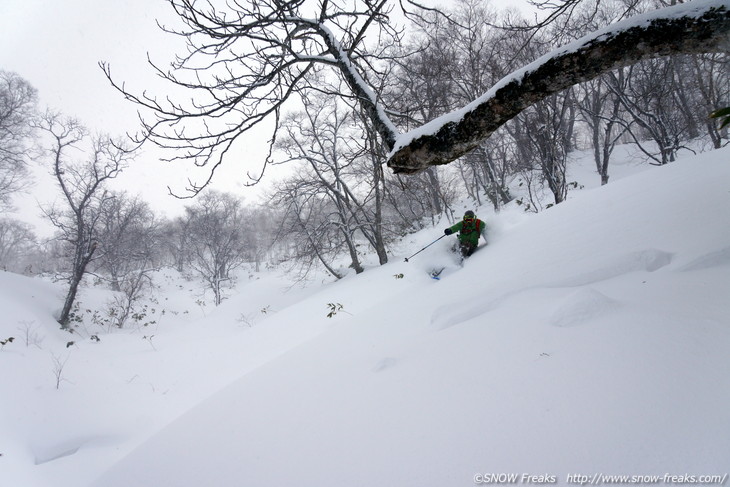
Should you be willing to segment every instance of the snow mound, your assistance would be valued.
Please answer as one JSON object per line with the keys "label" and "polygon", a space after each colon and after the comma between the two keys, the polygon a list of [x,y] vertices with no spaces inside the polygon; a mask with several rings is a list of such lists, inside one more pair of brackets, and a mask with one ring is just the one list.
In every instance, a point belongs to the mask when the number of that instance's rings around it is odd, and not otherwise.
{"label": "snow mound", "polygon": [[604,316],[617,306],[618,303],[602,293],[591,288],[581,288],[567,296],[556,308],[549,321],[551,325],[558,327],[570,327],[584,325],[600,316]]}
{"label": "snow mound", "polygon": [[435,331],[439,331],[447,329],[483,315],[498,308],[504,303],[508,296],[501,296],[493,299],[486,299],[478,300],[470,299],[438,307],[433,313],[431,319],[431,326]]}
{"label": "snow mound", "polygon": [[[54,313],[58,312],[64,290],[62,285],[54,284],[0,270],[0,280],[3,284],[2,291],[4,300],[4,316],[3,325],[11,322],[34,322],[55,327]],[[0,332],[5,333],[13,331],[11,327],[7,329],[0,325]]]}

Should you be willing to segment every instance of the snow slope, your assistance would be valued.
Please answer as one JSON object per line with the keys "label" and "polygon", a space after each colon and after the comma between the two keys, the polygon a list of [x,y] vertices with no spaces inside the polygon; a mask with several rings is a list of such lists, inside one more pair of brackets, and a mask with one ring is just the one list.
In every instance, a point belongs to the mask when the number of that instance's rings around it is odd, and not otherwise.
{"label": "snow slope", "polygon": [[[435,262],[448,262],[446,238],[407,263],[395,257],[392,263],[320,288],[285,292],[273,281],[252,281],[241,287],[241,294],[205,316],[166,317],[152,347],[137,334],[117,334],[73,345],[67,375],[73,382],[54,389],[46,350],[10,344],[0,354],[3,371],[0,387],[0,468],[11,486],[171,487],[200,486],[466,486],[481,482],[486,474],[533,474],[565,485],[573,474],[682,475],[726,475],[730,469],[730,250],[730,147],[616,180],[604,187],[575,192],[569,201],[533,216],[514,208],[484,218],[490,228],[490,245],[436,282],[424,272]],[[31,308],[44,327],[59,288],[13,276],[0,276],[4,309],[12,310],[7,322],[15,326]],[[439,235],[438,228],[404,240],[402,255],[409,255]],[[235,318],[269,305],[272,310],[249,327]],[[35,367],[42,353],[47,363]],[[11,331],[0,326],[0,338]]]}

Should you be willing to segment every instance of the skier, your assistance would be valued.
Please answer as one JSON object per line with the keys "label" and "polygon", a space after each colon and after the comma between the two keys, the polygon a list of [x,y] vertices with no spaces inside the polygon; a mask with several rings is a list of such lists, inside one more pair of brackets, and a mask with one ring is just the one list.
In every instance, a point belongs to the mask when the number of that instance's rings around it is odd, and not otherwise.
{"label": "skier", "polygon": [[483,235],[486,242],[486,226],[483,221],[478,219],[472,210],[466,211],[462,220],[444,231],[445,235],[450,235],[455,232],[459,232],[458,236],[459,244],[459,249],[463,258],[469,257],[475,252],[479,244],[479,237]]}

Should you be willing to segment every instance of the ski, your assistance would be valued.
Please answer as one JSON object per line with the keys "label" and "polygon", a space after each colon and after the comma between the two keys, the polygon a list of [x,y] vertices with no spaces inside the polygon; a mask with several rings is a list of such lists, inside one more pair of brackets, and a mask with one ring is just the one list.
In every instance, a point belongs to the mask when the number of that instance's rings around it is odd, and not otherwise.
{"label": "ski", "polygon": [[429,273],[432,279],[436,280],[440,280],[440,276],[443,271],[444,271],[445,267],[441,267],[443,268],[433,270]]}

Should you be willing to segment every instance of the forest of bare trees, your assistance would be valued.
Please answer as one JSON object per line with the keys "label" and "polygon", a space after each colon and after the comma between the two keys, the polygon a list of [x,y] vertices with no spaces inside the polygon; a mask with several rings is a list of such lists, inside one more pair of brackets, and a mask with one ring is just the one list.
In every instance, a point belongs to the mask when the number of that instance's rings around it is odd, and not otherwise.
{"label": "forest of bare trees", "polygon": [[[439,11],[410,2],[354,1],[347,9],[326,1],[239,1],[223,12],[184,0],[168,0],[185,27],[166,29],[188,38],[191,52],[157,71],[173,85],[194,90],[200,96],[192,101],[125,92],[125,96],[140,107],[144,122],[140,132],[127,141],[92,135],[73,119],[39,112],[34,88],[15,74],[0,71],[0,208],[11,208],[12,196],[28,187],[27,167],[32,161],[44,164],[57,180],[59,203],[43,210],[58,232],[52,241],[40,242],[26,224],[4,216],[0,220],[0,267],[16,272],[52,274],[69,281],[69,295],[58,322],[67,327],[78,283],[88,275],[120,292],[116,325],[122,327],[154,269],[169,266],[206,284],[218,305],[242,265],[288,264],[303,277],[315,266],[338,278],[371,264],[387,263],[393,242],[408,233],[454,215],[456,203],[465,202],[498,210],[511,201],[517,183],[527,188],[526,210],[536,211],[565,201],[571,188],[566,172],[575,150],[591,154],[600,184],[610,184],[612,153],[617,146],[630,143],[651,165],[671,164],[682,151],[712,150],[728,144],[728,128],[709,114],[730,105],[729,33],[730,15],[724,2],[703,11],[709,28],[691,16],[674,45],[591,68],[591,72],[571,73],[568,63],[549,75],[561,78],[548,87],[526,84],[485,108],[478,136],[463,122],[442,125],[407,144],[396,145],[398,137],[474,102],[502,79],[559,47],[626,18],[668,7],[660,0],[570,0],[536,3],[540,21],[496,10],[485,0],[459,0]],[[289,175],[273,183],[266,206],[248,204],[242,196],[208,190],[210,179],[190,184],[191,199],[184,214],[170,220],[158,215],[135,195],[111,191],[107,183],[134,160],[136,144],[154,145],[185,172],[187,162],[209,168],[209,177],[239,149],[243,135],[259,125],[272,127],[266,163],[285,166]],[[461,143],[455,163],[431,162],[423,151],[450,153]],[[124,75],[102,65],[112,83],[124,92]],[[667,33],[642,31],[649,44]]]}

